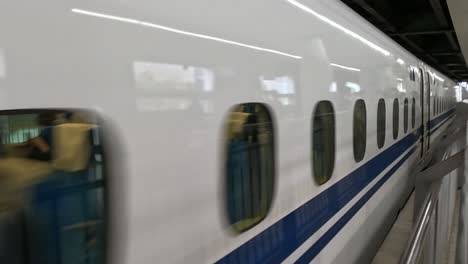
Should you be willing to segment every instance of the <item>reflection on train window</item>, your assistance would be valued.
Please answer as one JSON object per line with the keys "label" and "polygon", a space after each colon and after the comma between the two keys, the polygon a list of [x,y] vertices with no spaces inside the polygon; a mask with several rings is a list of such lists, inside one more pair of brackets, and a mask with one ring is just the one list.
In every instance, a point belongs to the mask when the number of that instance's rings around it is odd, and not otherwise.
{"label": "reflection on train window", "polygon": [[408,115],[409,113],[408,104],[408,100],[409,99],[405,98],[404,103],[404,115],[403,113],[404,121],[403,123],[404,127],[404,133],[407,133],[408,127],[408,117],[409,119]]}
{"label": "reflection on train window", "polygon": [[229,114],[225,129],[226,137],[225,170],[226,180],[225,184],[227,217],[230,225],[235,232],[242,232],[254,226],[262,221],[266,216],[270,208],[273,196],[275,176],[275,141],[274,126],[271,114],[265,105],[258,103],[246,103],[244,104],[236,105]]}
{"label": "reflection on train window", "polygon": [[364,157],[366,149],[367,129],[367,119],[366,106],[364,100],[360,99],[356,101],[354,108],[353,123],[353,149],[355,161],[357,162],[361,161]]}
{"label": "reflection on train window", "polygon": [[412,117],[411,120],[413,130],[415,127],[416,109],[416,102],[415,98],[412,98],[412,114],[411,112]]}
{"label": "reflection on train window", "polygon": [[393,100],[393,138],[396,139],[397,139],[399,130],[399,102],[397,98]]}
{"label": "reflection on train window", "polygon": [[[0,156],[0,241],[9,242],[1,245],[3,263],[104,263],[105,235],[105,183],[103,157],[99,129],[94,116],[89,112],[78,110],[13,110],[0,112],[0,129],[1,133]],[[27,262],[26,257],[31,260],[35,262]]]}
{"label": "reflection on train window", "polygon": [[414,81],[415,80],[413,68],[411,67],[407,68],[409,69],[409,77],[410,81]]}
{"label": "reflection on train window", "polygon": [[317,184],[321,185],[328,181],[333,173],[335,160],[335,117],[333,105],[330,101],[320,101],[316,106],[314,112],[312,126],[311,130],[313,131],[312,136],[312,153],[314,178]]}
{"label": "reflection on train window", "polygon": [[377,116],[377,142],[378,148],[382,148],[383,147],[385,143],[386,129],[386,107],[384,99],[380,99],[378,103]]}

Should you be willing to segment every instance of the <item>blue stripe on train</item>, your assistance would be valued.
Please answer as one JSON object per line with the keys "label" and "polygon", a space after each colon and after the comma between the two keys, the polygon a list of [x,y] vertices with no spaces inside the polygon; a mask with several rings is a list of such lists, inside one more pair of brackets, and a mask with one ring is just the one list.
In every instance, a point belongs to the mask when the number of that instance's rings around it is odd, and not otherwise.
{"label": "blue stripe on train", "polygon": [[362,197],[358,201],[323,235],[294,263],[309,263],[335,236],[352,218],[366,203],[378,190],[404,163],[414,152],[416,148],[414,147],[393,167]]}
{"label": "blue stripe on train", "polygon": [[[441,115],[435,119],[433,121],[437,119],[438,122],[432,122],[432,120],[430,125],[432,130],[430,131],[429,135],[431,135],[434,133],[448,121],[455,113],[455,109],[453,109]],[[443,120],[443,122],[441,122],[439,121]]]}
{"label": "blue stripe on train", "polygon": [[[407,150],[413,148],[391,169],[343,216],[298,260],[299,262],[312,260],[344,226],[403,163],[415,150],[413,146],[420,137],[422,128],[418,128],[391,146],[345,177],[269,227],[221,259],[216,263],[280,263],[285,259],[337,213],[364,188]],[[450,115],[455,110],[451,110],[430,121],[429,127],[433,128],[439,123],[445,123],[444,118]],[[439,128],[438,126],[432,133]]]}

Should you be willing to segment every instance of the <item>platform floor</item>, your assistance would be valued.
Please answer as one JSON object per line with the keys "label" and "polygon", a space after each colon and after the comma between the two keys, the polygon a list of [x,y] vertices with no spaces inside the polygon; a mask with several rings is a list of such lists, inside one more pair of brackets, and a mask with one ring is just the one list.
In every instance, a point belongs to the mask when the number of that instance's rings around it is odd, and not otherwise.
{"label": "platform floor", "polygon": [[406,244],[409,239],[412,230],[413,220],[414,193],[413,193],[405,206],[398,216],[394,224],[373,260],[371,264],[392,264],[399,263],[400,258],[405,248]]}
{"label": "platform floor", "polygon": [[[371,264],[398,264],[401,256],[407,244],[412,230],[413,224],[414,193],[413,193],[405,206],[398,216],[394,224],[373,260]],[[459,210],[455,210],[454,216],[453,227],[451,231],[450,237],[449,254],[447,255],[443,264],[451,264],[455,263],[457,231],[458,231]],[[459,196],[457,192],[455,208],[459,208]]]}

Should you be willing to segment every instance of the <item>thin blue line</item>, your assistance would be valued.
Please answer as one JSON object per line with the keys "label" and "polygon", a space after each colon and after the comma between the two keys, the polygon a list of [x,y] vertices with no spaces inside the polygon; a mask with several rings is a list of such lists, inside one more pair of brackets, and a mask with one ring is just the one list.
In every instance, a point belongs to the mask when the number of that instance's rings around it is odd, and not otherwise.
{"label": "thin blue line", "polygon": [[295,262],[299,264],[304,263],[309,263],[319,253],[354,216],[366,203],[383,185],[404,163],[414,152],[416,148],[414,146],[395,166],[391,169],[362,197],[323,235]]}
{"label": "thin blue line", "polygon": [[451,120],[449,119],[455,115],[455,113],[452,113],[452,114],[441,122],[439,124],[435,125],[435,128],[431,130],[429,134],[432,135],[434,133],[440,128],[448,121]]}
{"label": "thin blue line", "polygon": [[453,108],[433,119],[429,122],[429,129],[431,129],[437,126],[437,124],[439,124],[449,116],[453,114],[455,111],[455,109]]}

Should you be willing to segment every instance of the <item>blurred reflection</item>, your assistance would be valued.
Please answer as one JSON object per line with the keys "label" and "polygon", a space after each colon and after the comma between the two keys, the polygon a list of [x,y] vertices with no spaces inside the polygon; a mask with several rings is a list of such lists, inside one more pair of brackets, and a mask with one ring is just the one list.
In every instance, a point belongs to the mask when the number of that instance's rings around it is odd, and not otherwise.
{"label": "blurred reflection", "polygon": [[346,82],[345,85],[348,89],[349,88],[351,93],[356,93],[360,92],[361,88],[359,84],[352,82]]}
{"label": "blurred reflection", "polygon": [[267,214],[270,208],[273,196],[274,180],[274,136],[273,125],[270,113],[268,109],[265,105],[256,103],[246,103],[234,107],[226,123],[225,151],[226,151],[225,169],[226,177],[226,205],[228,220],[230,225],[235,232],[242,232],[258,224]]}
{"label": "blurred reflection", "polygon": [[333,67],[333,82],[330,84],[329,91],[333,93],[334,97],[333,96],[335,110],[338,112],[345,111],[352,108],[356,99],[361,98],[361,93],[365,92],[363,86],[361,86],[360,77],[360,70],[350,70],[349,67],[345,67],[340,65],[340,67]]}
{"label": "blurred reflection", "polygon": [[[161,111],[177,111],[195,108],[204,112],[210,112],[212,107],[206,97],[214,91],[214,75],[213,71],[202,67],[187,66],[175,64],[169,64],[146,62],[137,62],[133,63],[134,76],[137,90],[139,95],[136,101],[137,109],[142,112]],[[196,103],[193,98],[198,99]]]}
{"label": "blurred reflection", "polygon": [[87,113],[64,111],[34,111],[23,110],[17,111],[0,112],[1,138],[0,173],[0,255],[4,263],[103,263],[103,211],[103,174],[102,155],[97,132],[98,127]]}
{"label": "blurred reflection", "polygon": [[329,90],[331,92],[337,92],[337,84],[336,82],[332,82],[330,85]]}
{"label": "blurred reflection", "polygon": [[205,68],[172,64],[168,64],[145,62],[134,62],[134,74],[136,83],[138,89],[154,90],[191,91],[200,91],[209,92],[213,91],[214,77],[213,72]]}
{"label": "blurred reflection", "polygon": [[406,93],[406,89],[404,87],[403,83],[403,79],[399,78],[397,78],[397,89],[399,92]]}
{"label": "blurred reflection", "polygon": [[276,98],[280,104],[285,105],[295,104],[294,95],[296,93],[295,88],[295,84],[293,79],[287,76],[274,77],[269,79],[261,75],[260,80],[263,90],[266,94],[266,98],[272,100]]}

